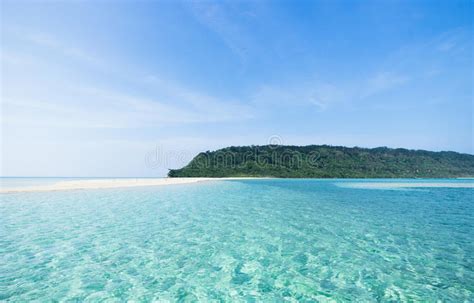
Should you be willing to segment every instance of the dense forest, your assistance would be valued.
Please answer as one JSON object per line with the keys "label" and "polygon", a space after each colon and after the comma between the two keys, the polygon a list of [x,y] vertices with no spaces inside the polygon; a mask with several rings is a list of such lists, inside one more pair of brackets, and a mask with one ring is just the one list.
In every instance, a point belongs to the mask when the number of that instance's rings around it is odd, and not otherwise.
{"label": "dense forest", "polygon": [[180,169],[170,169],[168,177],[270,177],[293,178],[439,178],[474,177],[474,155],[457,153],[448,151],[436,152],[421,150],[395,149],[380,147],[371,149],[365,148],[321,145],[299,146],[266,145],[257,146],[230,147],[218,150],[199,153],[188,165]]}

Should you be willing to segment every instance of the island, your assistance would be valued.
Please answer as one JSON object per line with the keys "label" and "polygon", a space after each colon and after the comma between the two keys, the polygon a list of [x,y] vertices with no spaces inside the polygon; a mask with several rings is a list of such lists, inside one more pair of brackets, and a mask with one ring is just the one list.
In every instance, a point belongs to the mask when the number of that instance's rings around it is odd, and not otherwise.
{"label": "island", "polygon": [[470,178],[474,177],[474,155],[448,151],[436,152],[432,151],[382,147],[368,148],[321,145],[295,146],[279,145],[263,145],[261,146],[234,146],[212,151],[201,152],[191,160],[189,164],[179,169],[171,169],[168,174],[169,177],[264,177],[287,178]]}

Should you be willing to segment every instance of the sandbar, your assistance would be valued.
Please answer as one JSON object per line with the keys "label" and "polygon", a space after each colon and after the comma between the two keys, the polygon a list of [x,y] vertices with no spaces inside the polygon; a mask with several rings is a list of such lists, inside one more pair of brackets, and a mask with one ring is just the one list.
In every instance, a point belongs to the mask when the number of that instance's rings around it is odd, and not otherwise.
{"label": "sandbar", "polygon": [[54,184],[23,187],[11,188],[1,188],[0,193],[36,192],[58,191],[67,190],[100,189],[144,186],[158,186],[182,184],[188,184],[215,180],[232,179],[230,178],[129,178],[124,179],[120,178],[118,179],[99,179],[81,180],[61,181]]}

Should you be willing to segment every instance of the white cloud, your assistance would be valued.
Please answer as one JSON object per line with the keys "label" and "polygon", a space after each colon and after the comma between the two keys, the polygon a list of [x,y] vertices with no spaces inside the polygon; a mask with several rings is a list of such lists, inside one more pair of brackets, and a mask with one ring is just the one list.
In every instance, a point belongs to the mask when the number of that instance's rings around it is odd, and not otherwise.
{"label": "white cloud", "polygon": [[360,92],[360,98],[366,98],[379,93],[385,92],[389,90],[399,86],[409,81],[409,77],[404,76],[399,74],[388,72],[380,72],[369,78],[363,85]]}
{"label": "white cloud", "polygon": [[[42,52],[30,51],[26,52],[2,52],[2,73],[8,73],[3,84],[6,88],[2,92],[2,123],[24,127],[29,126],[81,128],[132,128],[147,127],[166,124],[226,122],[253,118],[252,108],[241,104],[236,100],[224,100],[167,80],[163,77],[151,76],[142,81],[133,72],[120,76],[121,80],[129,83],[126,88],[135,87],[138,81],[143,85],[148,85],[147,93],[123,91],[120,87],[109,85],[108,89],[102,85],[98,85],[89,79],[95,77],[89,72],[77,72],[73,70],[53,69],[55,58]],[[20,39],[30,42],[32,51],[37,48],[56,51],[62,54],[91,64],[96,70],[110,72],[116,65],[101,59],[78,47],[73,47],[49,34],[30,33],[22,29]]]}
{"label": "white cloud", "polygon": [[51,35],[46,33],[25,33],[25,38],[29,41],[34,43],[40,46],[48,48],[59,52],[66,56],[75,58],[95,65],[100,64],[100,60],[95,56],[91,55],[91,51],[86,51],[79,47],[67,45],[58,39]]}
{"label": "white cloud", "polygon": [[[166,124],[189,123],[199,123],[222,122],[245,119],[250,117],[247,108],[219,103],[209,97],[201,99],[191,94],[192,107],[185,103],[178,104],[169,101],[160,102],[158,97],[146,97],[130,95],[113,90],[109,90],[87,87],[66,87],[65,91],[58,89],[52,96],[39,96],[20,99],[9,96],[2,97],[3,109],[3,122],[11,125],[26,126],[90,128],[133,128],[157,126]],[[181,98],[179,94],[172,98]]]}
{"label": "white cloud", "polygon": [[309,101],[316,106],[321,110],[324,110],[335,103],[343,101],[344,97],[344,91],[338,88],[334,85],[326,83],[320,83],[315,85],[314,89],[310,92]]}
{"label": "white cloud", "polygon": [[313,105],[316,110],[320,111],[324,111],[334,107],[341,106],[354,105],[363,100],[389,91],[402,85],[410,81],[410,78],[397,73],[387,72],[379,72],[368,77],[360,79],[355,79],[351,81],[329,82],[318,80],[281,86],[275,85],[262,85],[251,98],[255,104],[270,104],[280,106],[300,106]]}
{"label": "white cloud", "polygon": [[472,38],[466,30],[462,28],[458,28],[453,30],[445,32],[430,42],[433,48],[440,52],[445,53],[459,52],[465,50],[464,46],[472,44]]}
{"label": "white cloud", "polygon": [[254,117],[253,108],[247,105],[243,104],[242,100],[226,99],[222,99],[200,92],[170,81],[163,77],[151,76],[145,77],[145,82],[152,86],[166,98],[176,103],[182,103],[185,108],[191,109],[197,113],[201,112],[203,116],[208,116],[209,122],[241,120],[250,119]]}
{"label": "white cloud", "polygon": [[238,16],[249,18],[256,18],[256,13],[249,9],[243,11],[239,9],[237,10],[233,10],[229,3],[219,2],[213,2],[213,3],[197,1],[192,1],[187,3],[188,7],[195,18],[199,22],[211,31],[219,36],[220,38],[227,47],[244,62],[246,61],[247,53],[250,48],[254,48],[258,44],[256,41],[252,41],[252,36],[245,27],[241,25],[242,23],[236,22],[234,19]]}
{"label": "white cloud", "polygon": [[269,85],[264,85],[259,88],[252,97],[251,100],[258,106],[262,106],[273,105],[285,107],[286,106],[305,106],[312,105],[317,111],[323,111],[336,104],[343,101],[345,97],[345,92],[341,87],[337,87],[332,84],[320,81],[314,81],[307,84],[303,84],[295,85],[289,84],[285,86]]}

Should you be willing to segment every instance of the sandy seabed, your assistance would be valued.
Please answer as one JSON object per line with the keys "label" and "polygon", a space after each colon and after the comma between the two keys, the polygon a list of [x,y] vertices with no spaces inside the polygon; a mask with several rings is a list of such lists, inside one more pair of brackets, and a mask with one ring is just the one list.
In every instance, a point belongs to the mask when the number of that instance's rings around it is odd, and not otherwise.
{"label": "sandy seabed", "polygon": [[345,187],[365,189],[385,189],[408,188],[433,188],[437,187],[448,188],[474,188],[474,183],[462,182],[456,183],[458,182],[352,182],[342,183],[342,182],[337,184],[338,186]]}

